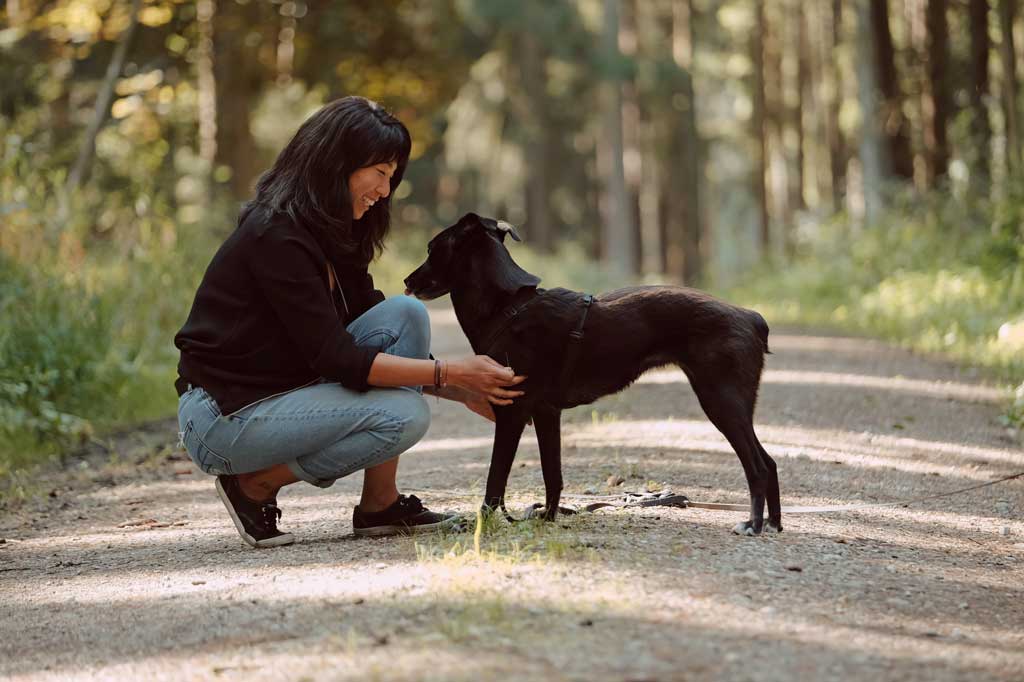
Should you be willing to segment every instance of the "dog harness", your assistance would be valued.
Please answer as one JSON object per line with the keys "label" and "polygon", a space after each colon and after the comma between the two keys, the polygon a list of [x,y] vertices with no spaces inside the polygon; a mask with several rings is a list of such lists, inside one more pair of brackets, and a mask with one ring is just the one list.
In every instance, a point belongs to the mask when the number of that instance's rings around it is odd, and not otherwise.
{"label": "dog harness", "polygon": [[[594,299],[592,294],[584,294],[579,300],[582,311],[573,330],[569,332],[562,370],[558,383],[558,389],[562,394],[568,388],[568,384],[577,362],[584,335],[584,327],[589,309]],[[525,298],[518,295],[514,301],[503,310],[497,323],[484,338],[485,339],[475,351],[485,354],[515,318],[546,293],[546,290],[539,288],[533,291],[526,290],[529,297]]]}

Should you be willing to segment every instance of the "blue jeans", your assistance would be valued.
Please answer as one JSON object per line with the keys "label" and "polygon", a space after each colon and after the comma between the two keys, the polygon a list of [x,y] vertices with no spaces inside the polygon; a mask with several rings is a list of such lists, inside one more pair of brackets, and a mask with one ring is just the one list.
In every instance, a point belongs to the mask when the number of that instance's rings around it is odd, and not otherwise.
{"label": "blue jeans", "polygon": [[[194,463],[210,475],[247,473],[285,463],[298,479],[326,489],[338,478],[391,460],[420,440],[430,424],[430,411],[419,387],[373,388],[363,394],[322,378],[312,384],[260,400],[229,415],[223,415],[214,399],[202,387],[194,387],[179,397],[179,427],[181,441]],[[388,354],[419,359],[428,359],[430,342],[429,316],[423,303],[409,296],[394,296],[378,304],[346,326],[359,345],[375,347]]]}

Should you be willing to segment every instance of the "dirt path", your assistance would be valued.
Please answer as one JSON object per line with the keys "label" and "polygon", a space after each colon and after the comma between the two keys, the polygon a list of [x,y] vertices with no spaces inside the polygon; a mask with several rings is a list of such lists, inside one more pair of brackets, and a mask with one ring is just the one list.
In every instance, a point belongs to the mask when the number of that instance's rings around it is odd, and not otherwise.
{"label": "dirt path", "polygon": [[[282,494],[283,526],[300,536],[297,545],[256,552],[241,543],[205,477],[176,448],[171,420],[113,440],[114,457],[85,458],[50,478],[51,496],[2,512],[0,529],[0,676],[13,680],[473,680],[499,679],[588,680],[1021,680],[1024,674],[1024,479],[920,505],[829,515],[789,515],[781,536],[742,539],[728,533],[740,514],[680,509],[618,510],[496,531],[474,553],[472,534],[412,539],[356,540],[349,522],[361,478],[344,479],[329,490],[293,487]],[[775,333],[757,416],[758,435],[779,464],[785,505],[891,500],[957,488],[1024,469],[1020,443],[997,422],[999,392],[954,368],[870,341]],[[701,501],[744,502],[745,486],[737,459],[703,415],[680,372],[649,373],[631,390],[566,415],[565,467],[567,493],[606,492],[609,475],[626,479],[615,491],[662,483]],[[480,492],[487,467],[491,426],[458,405],[431,402],[435,418],[427,437],[402,459],[401,482],[406,487]],[[509,485],[516,505],[541,499],[543,491],[535,441],[527,435]],[[449,310],[434,309],[435,354],[449,356],[467,349]],[[430,505],[472,512],[479,499],[421,492]]]}

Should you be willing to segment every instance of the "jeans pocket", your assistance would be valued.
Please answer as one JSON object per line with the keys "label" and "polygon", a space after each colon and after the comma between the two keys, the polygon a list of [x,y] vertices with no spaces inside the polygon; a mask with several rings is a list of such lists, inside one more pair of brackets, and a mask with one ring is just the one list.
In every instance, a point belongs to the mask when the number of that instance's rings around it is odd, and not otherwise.
{"label": "jeans pocket", "polygon": [[190,457],[201,470],[209,474],[215,475],[232,474],[232,469],[229,461],[207,446],[196,430],[192,419],[188,419],[183,430],[181,440]]}

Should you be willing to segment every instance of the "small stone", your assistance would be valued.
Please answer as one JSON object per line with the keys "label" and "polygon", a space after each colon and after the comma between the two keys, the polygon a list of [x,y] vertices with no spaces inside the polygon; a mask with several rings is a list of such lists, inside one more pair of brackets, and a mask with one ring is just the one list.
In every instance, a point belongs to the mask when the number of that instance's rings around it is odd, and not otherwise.
{"label": "small stone", "polygon": [[796,565],[788,565],[784,567],[787,571],[798,572],[802,572],[803,570],[802,566]]}
{"label": "small stone", "polygon": [[592,488],[586,488],[583,492],[584,495],[593,495],[597,494],[596,490]]}
{"label": "small stone", "polygon": [[365,603],[365,599],[361,597],[358,598],[356,598],[353,602],[353,604],[358,605]]}
{"label": "small stone", "polygon": [[961,610],[965,610],[969,609],[969,604],[965,602],[958,605]]}
{"label": "small stone", "polygon": [[609,487],[615,487],[621,485],[624,481],[623,477],[616,474],[613,474],[607,479],[606,484]]}
{"label": "small stone", "polygon": [[1007,526],[1003,526],[1000,530],[1000,535],[1006,537],[1007,537],[1011,534],[1010,532],[1010,528]]}
{"label": "small stone", "polygon": [[387,568],[387,564],[383,563],[376,563],[375,568],[379,570]]}
{"label": "small stone", "polygon": [[202,585],[206,584],[206,581],[202,580],[196,580],[191,582],[192,585]]}
{"label": "small stone", "polygon": [[586,618],[588,619],[585,619],[580,622],[580,626],[585,627],[590,627],[594,625],[594,621],[592,619]]}
{"label": "small stone", "polygon": [[923,633],[923,636],[930,638],[936,638],[940,637],[940,633],[932,631],[927,632]]}

